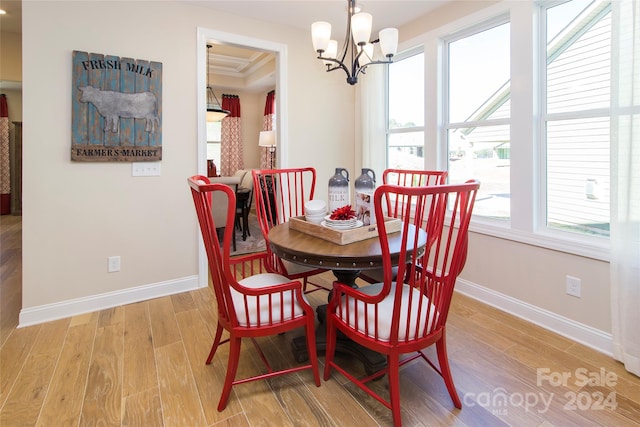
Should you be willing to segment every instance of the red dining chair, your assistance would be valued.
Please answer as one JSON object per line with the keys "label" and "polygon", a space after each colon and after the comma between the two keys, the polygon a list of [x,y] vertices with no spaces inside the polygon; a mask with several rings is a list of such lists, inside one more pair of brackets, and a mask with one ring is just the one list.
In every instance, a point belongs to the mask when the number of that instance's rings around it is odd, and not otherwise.
{"label": "red dining chair", "polygon": [[[266,244],[268,256],[267,263],[267,268],[270,272],[277,273],[292,279],[302,279],[304,292],[311,292],[321,289],[330,290],[320,285],[310,282],[309,277],[324,273],[326,269],[306,267],[280,258],[271,251],[268,235],[270,229],[275,226],[286,222],[292,217],[303,216],[305,203],[313,199],[315,190],[316,172],[312,167],[299,168],[256,170],[252,171],[254,179],[254,191],[256,203],[256,215]],[[307,291],[307,284],[313,285],[313,289]]]}
{"label": "red dining chair", "polygon": [[[217,303],[218,319],[215,337],[206,364],[210,364],[219,346],[228,342],[230,346],[226,375],[217,411],[222,411],[226,407],[232,386],[244,383],[308,369],[312,369],[316,386],[320,386],[320,381],[316,351],[314,313],[302,291],[302,284],[298,281],[292,281],[284,276],[266,271],[266,252],[230,258],[231,237],[234,227],[236,201],[234,191],[227,185],[209,182],[205,176],[196,175],[188,178],[207,255],[212,285]],[[304,326],[310,363],[274,372],[255,338],[278,334]],[[235,378],[238,366],[242,338],[249,338],[266,367],[267,372],[251,377],[240,379]],[[214,195],[227,197],[227,214],[222,247],[218,243],[215,220],[212,214],[211,200]],[[222,341],[223,331],[228,331],[229,337]]]}
{"label": "red dining chair", "polygon": [[[382,180],[382,184],[388,184],[412,187],[439,185],[445,185],[448,173],[447,171],[415,170],[395,169],[391,168],[383,171]],[[388,217],[399,218],[405,214],[404,210],[411,208],[411,204],[405,201],[403,195],[394,195],[386,194],[384,199],[383,206],[386,210],[384,214]],[[369,283],[377,283],[383,281],[383,273],[382,269],[371,269],[369,270],[363,270],[359,275],[360,278]]]}
{"label": "red dining chair", "polygon": [[[395,426],[401,426],[399,367],[421,357],[441,375],[455,407],[461,408],[461,402],[454,385],[446,349],[446,322],[455,282],[466,261],[468,240],[468,229],[479,184],[476,180],[464,184],[417,187],[382,185],[374,193],[375,212],[383,258],[384,281],[355,289],[334,281],[333,294],[328,306],[326,319],[327,339],[324,379],[330,378],[333,368],[392,411]],[[334,358],[338,333],[371,350],[386,355],[387,367],[361,380],[338,364]],[[407,259],[398,265],[398,277],[405,278],[406,283],[393,280],[389,246],[383,218],[384,212],[381,202],[388,195],[402,197],[415,208],[412,216],[407,209],[400,218],[403,223],[400,259]],[[367,382],[388,374],[389,398],[385,399],[368,386]],[[408,230],[410,224],[418,228],[426,223],[427,244],[422,247]],[[438,367],[431,361],[422,350],[436,344]],[[406,353],[412,354],[401,360],[400,356]]]}

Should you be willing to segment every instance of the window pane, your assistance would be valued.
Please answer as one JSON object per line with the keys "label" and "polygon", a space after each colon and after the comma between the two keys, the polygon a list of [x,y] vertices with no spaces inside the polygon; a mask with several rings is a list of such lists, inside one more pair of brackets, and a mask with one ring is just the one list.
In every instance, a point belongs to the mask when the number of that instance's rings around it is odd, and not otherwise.
{"label": "window pane", "polygon": [[590,118],[549,122],[547,126],[547,225],[551,228],[600,235],[608,235],[609,227],[610,178],[609,131],[609,118]]}
{"label": "window pane", "polygon": [[207,141],[210,142],[220,142],[221,140],[221,121],[216,121],[218,122],[208,122],[206,123],[207,129]]}
{"label": "window pane", "polygon": [[[547,26],[546,89],[546,186],[547,228],[603,236],[609,236],[610,186],[610,122],[608,112],[600,113],[595,109],[609,110],[610,106],[611,82],[611,5],[609,1],[572,0],[557,6],[546,9]],[[601,115],[593,117],[594,113]]]}
{"label": "window pane", "polygon": [[413,169],[424,169],[424,132],[419,131],[417,132],[409,132],[388,134],[388,168]]}
{"label": "window pane", "polygon": [[[449,119],[448,142],[448,159],[449,183],[460,183],[472,179],[478,179],[481,183],[474,210],[474,215],[490,217],[496,219],[510,219],[510,124],[486,125],[482,122],[499,119],[510,119],[510,23],[507,22],[448,43]],[[454,123],[459,124],[473,121],[474,126],[450,127]]]}
{"label": "window pane", "polygon": [[[610,95],[611,77],[610,72],[611,50],[611,17],[606,2],[587,2],[579,0],[548,9],[547,44],[547,114],[564,112],[581,111],[598,108],[608,108],[610,104]],[[558,29],[560,23],[567,23],[564,27]]]}
{"label": "window pane", "polygon": [[485,120],[489,118],[509,117],[508,105],[510,82],[510,24],[506,23],[453,42],[449,43],[449,123],[455,123]]}
{"label": "window pane", "polygon": [[216,122],[207,122],[207,160],[213,160],[219,169],[220,168],[221,162],[221,142],[221,121]]}
{"label": "window pane", "polygon": [[424,54],[421,53],[395,62],[389,65],[389,129],[424,126]]}
{"label": "window pane", "polygon": [[478,179],[481,183],[474,208],[474,214],[499,219],[508,219],[510,215],[510,127],[506,125],[451,129],[448,134],[449,148],[449,183],[461,183],[471,179]]}

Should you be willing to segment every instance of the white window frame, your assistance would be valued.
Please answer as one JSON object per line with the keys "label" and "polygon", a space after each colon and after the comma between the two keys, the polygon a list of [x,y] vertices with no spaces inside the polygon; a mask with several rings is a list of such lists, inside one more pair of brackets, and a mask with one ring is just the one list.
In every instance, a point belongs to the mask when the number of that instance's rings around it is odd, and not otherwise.
{"label": "white window frame", "polygon": [[511,220],[507,221],[474,216],[470,227],[470,231],[495,237],[605,261],[609,259],[609,239],[566,232],[548,232],[539,225],[546,222],[540,197],[543,179],[544,144],[541,143],[543,123],[539,113],[542,87],[540,81],[540,58],[545,49],[541,44],[539,20],[539,3],[533,0],[514,2],[501,2],[401,43],[400,50],[404,52],[414,48],[424,49],[425,69],[425,117],[424,124],[425,146],[425,168],[445,168],[447,164],[447,131],[443,112],[448,110],[444,88],[444,40],[454,35],[480,28],[492,21],[508,18],[511,23],[511,139]]}

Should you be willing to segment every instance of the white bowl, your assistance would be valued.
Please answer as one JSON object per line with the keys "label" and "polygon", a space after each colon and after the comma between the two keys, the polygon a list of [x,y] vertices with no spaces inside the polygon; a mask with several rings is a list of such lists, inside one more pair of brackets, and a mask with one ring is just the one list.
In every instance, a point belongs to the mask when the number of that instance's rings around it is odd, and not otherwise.
{"label": "white bowl", "polygon": [[318,215],[306,214],[304,217],[307,221],[311,219],[316,220],[322,220],[324,219],[324,215]]}
{"label": "white bowl", "polygon": [[326,202],[322,200],[309,200],[305,205],[305,214],[316,214],[325,213],[326,215]]}
{"label": "white bowl", "polygon": [[308,222],[316,224],[320,224],[323,220],[324,222],[324,214],[320,215],[305,215],[305,220]]}

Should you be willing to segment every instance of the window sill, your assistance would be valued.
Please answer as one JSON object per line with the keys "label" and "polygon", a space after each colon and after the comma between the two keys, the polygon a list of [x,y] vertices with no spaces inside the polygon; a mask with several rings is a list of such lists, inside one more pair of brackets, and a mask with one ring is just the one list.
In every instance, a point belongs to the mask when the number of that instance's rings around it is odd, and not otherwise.
{"label": "window sill", "polygon": [[520,230],[516,230],[482,221],[473,219],[469,231],[502,239],[509,240],[543,248],[608,262],[610,261],[610,243],[608,239],[595,237],[568,236],[564,233],[561,235],[549,233],[533,233]]}

